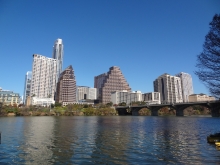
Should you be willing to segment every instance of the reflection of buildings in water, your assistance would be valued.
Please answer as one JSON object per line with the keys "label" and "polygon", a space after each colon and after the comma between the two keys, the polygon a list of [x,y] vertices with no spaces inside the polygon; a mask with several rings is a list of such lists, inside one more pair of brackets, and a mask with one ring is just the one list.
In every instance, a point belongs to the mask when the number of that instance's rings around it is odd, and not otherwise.
{"label": "reflection of buildings in water", "polygon": [[59,118],[55,118],[55,124],[54,126],[55,128],[53,132],[54,136],[53,142],[52,140],[53,147],[51,150],[53,153],[53,163],[56,162],[67,164],[71,164],[71,160],[74,153],[74,149],[73,144],[76,143],[77,137],[73,129],[74,129],[77,123],[76,122],[72,117],[57,117]]}
{"label": "reflection of buildings in water", "polygon": [[[95,147],[91,156],[95,161],[96,159],[96,163],[101,163],[126,164],[127,158],[129,154],[125,153],[128,151],[129,143],[131,143],[130,135],[131,133],[129,129],[127,129],[128,125],[125,128],[125,123],[123,122],[131,123],[131,121],[129,122],[127,117],[126,121],[124,118],[120,117],[99,117],[97,121],[99,126],[99,130],[98,128],[97,131],[95,139]],[[125,131],[126,128],[128,131]]]}
{"label": "reflection of buildings in water", "polygon": [[91,157],[92,151],[93,153],[94,148],[96,148],[94,139],[96,134],[97,125],[96,118],[98,118],[94,116],[92,120],[91,117],[73,116],[75,117],[65,117],[57,118],[56,123],[55,125],[56,129],[54,132],[55,137],[53,143],[55,148],[51,151],[53,151],[53,156],[54,162],[58,162],[67,164],[71,164],[86,163]]}
{"label": "reflection of buildings in water", "polygon": [[25,118],[22,119],[24,119],[23,132],[23,143],[20,144],[19,150],[23,150],[21,152],[26,154],[20,154],[19,156],[20,158],[25,160],[25,163],[42,164],[42,162],[46,162],[46,161],[51,159],[53,154],[50,149],[52,145],[51,139],[53,139],[53,134],[52,132],[54,128],[54,118],[52,117],[29,117]]}
{"label": "reflection of buildings in water", "polygon": [[[157,152],[155,154],[157,155],[158,159],[164,159],[171,160],[175,162],[184,163],[184,162],[189,156],[190,155],[197,155],[200,150],[199,144],[201,143],[199,139],[200,134],[197,127],[196,120],[189,119],[185,118],[169,117],[165,117],[161,118],[158,118],[156,129],[154,131],[154,141],[155,147]],[[203,160],[199,157],[196,158],[199,160],[199,159]]]}

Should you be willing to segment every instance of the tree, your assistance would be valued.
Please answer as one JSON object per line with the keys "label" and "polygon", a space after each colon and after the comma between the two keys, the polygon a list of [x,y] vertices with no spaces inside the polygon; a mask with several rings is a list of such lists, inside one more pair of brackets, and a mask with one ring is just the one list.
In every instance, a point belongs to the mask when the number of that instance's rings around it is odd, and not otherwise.
{"label": "tree", "polygon": [[126,106],[126,103],[124,102],[117,104],[120,106]]}
{"label": "tree", "polygon": [[62,105],[62,103],[56,102],[55,103],[55,107],[61,107]]}
{"label": "tree", "polygon": [[206,86],[209,90],[210,93],[214,96],[218,98],[220,98],[220,14],[216,14],[213,18],[212,22],[210,22],[210,30],[206,36],[205,41],[203,45],[203,51],[197,57],[197,62],[196,67],[199,69],[195,73],[199,78]]}
{"label": "tree", "polygon": [[107,107],[111,107],[113,104],[114,103],[110,102],[106,104]]}
{"label": "tree", "polygon": [[84,104],[83,107],[84,108],[88,108],[89,107],[88,104]]}

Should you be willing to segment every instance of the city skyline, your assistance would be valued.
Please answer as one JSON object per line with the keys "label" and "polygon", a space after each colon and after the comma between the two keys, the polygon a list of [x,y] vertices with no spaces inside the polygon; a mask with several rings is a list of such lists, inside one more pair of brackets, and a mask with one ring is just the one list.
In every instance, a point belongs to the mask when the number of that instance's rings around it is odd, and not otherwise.
{"label": "city skyline", "polygon": [[[220,2],[215,0],[210,2],[182,1],[177,2],[173,1],[164,2],[162,1],[149,2],[145,1],[120,1],[104,1],[64,2],[54,3],[52,9],[49,1],[42,4],[35,1],[31,2],[25,1],[21,3],[14,1],[8,2],[4,0],[0,6],[0,19],[2,23],[1,39],[1,55],[0,68],[3,72],[0,81],[0,87],[6,90],[12,90],[18,93],[22,96],[24,91],[24,76],[27,71],[32,69],[32,54],[40,54],[50,57],[54,39],[60,38],[64,41],[65,47],[65,55],[63,61],[63,69],[72,64],[75,73],[77,85],[93,87],[94,80],[94,76],[103,72],[111,66],[119,66],[133,91],[139,90],[143,92],[149,92],[153,91],[153,87],[152,83],[160,74],[167,73],[173,75],[180,72],[185,72],[192,75],[194,93],[204,93],[210,95],[206,88],[194,73],[196,61],[196,55],[202,51],[202,46],[209,29],[209,25],[215,13],[219,13],[219,8]],[[61,10],[58,18],[61,22],[54,21],[57,7]],[[3,78],[7,76],[8,72],[14,73],[13,79]],[[7,71],[3,70],[7,67]]]}

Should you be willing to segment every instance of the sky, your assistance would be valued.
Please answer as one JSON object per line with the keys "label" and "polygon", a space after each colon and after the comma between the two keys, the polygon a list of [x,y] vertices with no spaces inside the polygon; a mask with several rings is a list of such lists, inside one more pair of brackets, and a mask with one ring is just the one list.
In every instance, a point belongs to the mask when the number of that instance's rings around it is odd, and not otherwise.
{"label": "sky", "polygon": [[25,76],[26,72],[32,70],[32,66],[33,54],[40,54],[48,57],[52,57],[52,50],[54,43],[57,38],[62,38],[64,45],[64,50],[63,69],[72,64],[75,74],[77,85],[84,86],[94,87],[94,77],[100,74],[108,72],[110,66],[119,66],[122,72],[133,91],[139,90],[144,93],[153,91],[153,82],[156,78],[165,73],[174,75],[180,72],[185,72],[191,74],[193,82],[194,93],[201,93],[210,94],[207,89],[194,73],[197,69],[196,67],[197,55],[202,52],[205,36],[209,30],[209,25],[214,15],[220,13],[220,1],[218,0],[154,0],[57,0],[0,0],[0,87],[6,90],[11,90],[18,93],[22,96],[24,91]]}

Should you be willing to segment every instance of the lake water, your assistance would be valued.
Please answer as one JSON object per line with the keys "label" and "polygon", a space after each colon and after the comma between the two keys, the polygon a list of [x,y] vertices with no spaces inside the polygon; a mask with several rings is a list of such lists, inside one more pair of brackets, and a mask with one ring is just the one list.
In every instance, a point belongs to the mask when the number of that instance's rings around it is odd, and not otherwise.
{"label": "lake water", "polygon": [[220,150],[217,150],[214,144],[207,143],[206,137],[211,133],[220,132],[220,118],[204,117],[163,117],[141,116],[121,116],[101,117],[95,116],[87,117],[83,116],[63,117],[49,117],[44,116],[40,117],[0,117],[1,142],[0,147],[0,164],[91,164],[173,164],[220,164]]}

